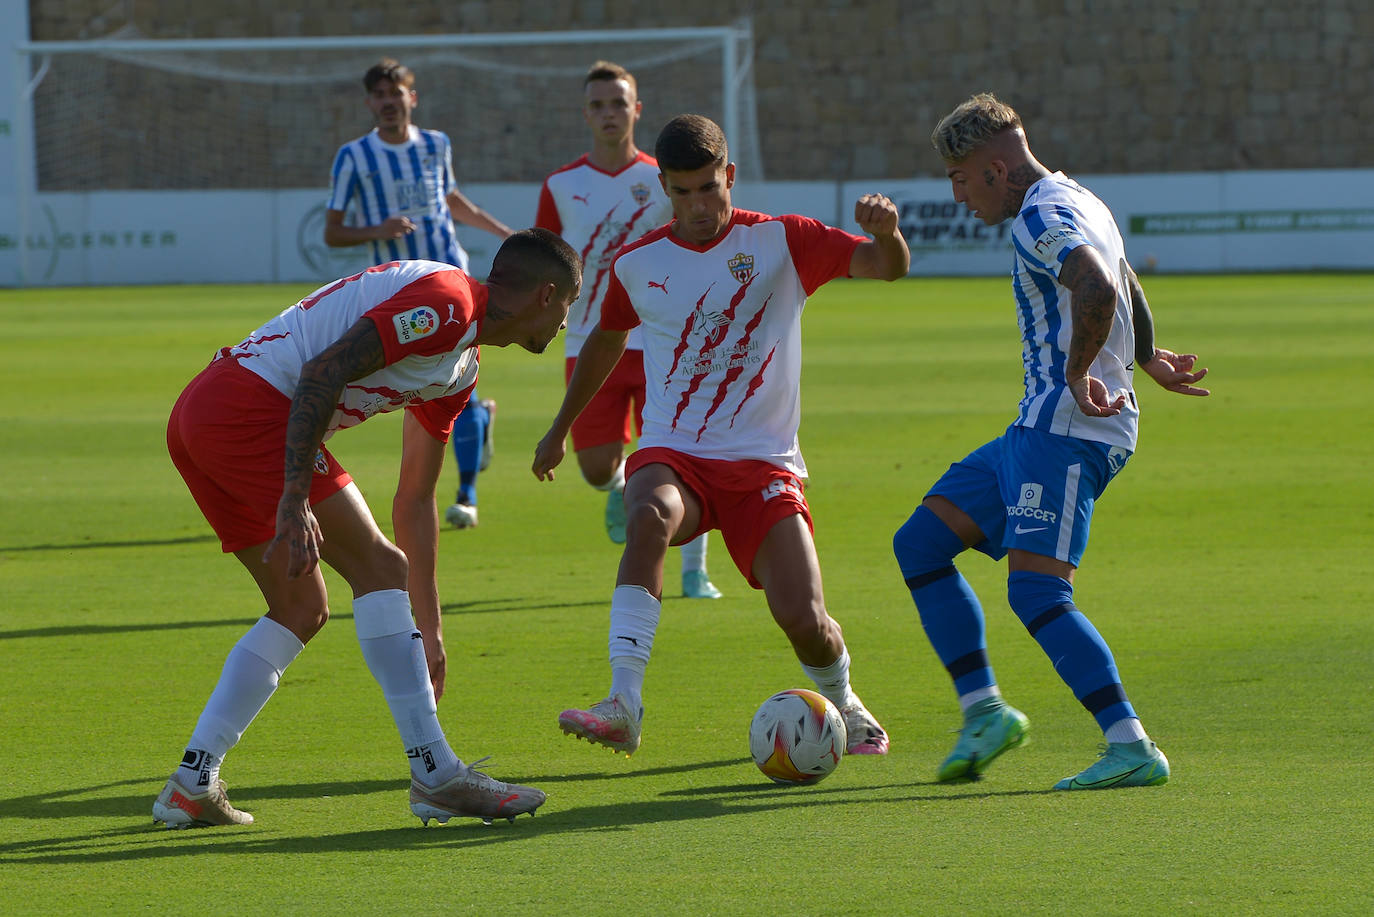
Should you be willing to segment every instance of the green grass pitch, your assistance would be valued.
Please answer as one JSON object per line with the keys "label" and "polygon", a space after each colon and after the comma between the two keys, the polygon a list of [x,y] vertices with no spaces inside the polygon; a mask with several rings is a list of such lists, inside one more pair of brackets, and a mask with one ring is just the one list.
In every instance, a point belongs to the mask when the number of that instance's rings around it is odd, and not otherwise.
{"label": "green grass pitch", "polygon": [[[1047,788],[1092,761],[1100,735],[1004,603],[1004,567],[970,554],[960,564],[987,607],[990,650],[1005,695],[1032,718],[1032,739],[973,785],[932,782],[959,720],[952,691],[925,639],[889,552],[891,534],[947,464],[998,433],[1013,416],[1022,374],[1014,316],[1005,279],[834,282],[806,310],[802,437],[829,608],[846,629],[855,686],[892,735],[886,759],[849,759],[816,788],[771,787],[748,761],[746,727],[763,697],[806,682],[765,608],[712,540],[710,572],[727,597],[715,603],[668,598],[648,678],[644,747],[630,760],[559,734],[556,712],[599,699],[607,686],[606,611],[619,552],[601,533],[601,500],[567,463],[554,483],[537,483],[528,470],[534,446],[562,396],[560,356],[487,349],[480,391],[499,402],[495,464],[481,480],[481,527],[442,533],[440,568],[450,675],[439,713],[454,747],[467,760],[490,754],[493,775],[545,788],[550,799],[536,819],[422,828],[406,808],[407,764],[386,708],[357,651],[346,589],[331,575],[334,621],[305,651],[224,767],[233,800],[258,818],[251,828],[166,833],[151,828],[150,803],[176,761],[229,648],[263,607],[250,579],[214,540],[164,453],[164,421],[178,391],[220,345],[232,343],[308,290],[297,286],[0,291],[0,467],[0,909],[7,913],[954,914],[1367,914],[1374,880],[1374,422],[1374,275],[1146,277],[1162,346],[1201,353],[1214,394],[1206,400],[1168,395],[1141,374],[1142,447],[1101,503],[1075,597],[1111,643],[1134,704],[1175,768],[1166,788],[1067,794]],[[332,443],[387,529],[401,427],[393,415],[344,433]],[[440,498],[449,500],[457,475],[449,465]]]}

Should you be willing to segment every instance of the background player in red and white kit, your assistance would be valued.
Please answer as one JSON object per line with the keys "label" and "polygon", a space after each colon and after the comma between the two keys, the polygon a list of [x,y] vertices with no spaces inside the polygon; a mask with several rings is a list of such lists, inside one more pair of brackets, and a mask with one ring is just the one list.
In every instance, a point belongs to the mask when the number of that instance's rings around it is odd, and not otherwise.
{"label": "background player in red and white kit", "polygon": [[[269,608],[232,650],[180,762],[153,806],[154,819],[175,827],[252,823],[252,816],[231,807],[219,777],[220,762],[271,696],[284,670],[328,619],[328,598],[319,560],[331,565],[351,586],[356,631],[364,658],[382,689],[411,761],[411,810],[421,818],[508,817],[533,810],[545,800],[540,790],[497,782],[459,760],[448,744],[435,712],[446,672],[435,571],[438,520],[434,496],[449,431],[477,382],[480,343],[542,352],[558,333],[580,286],[580,262],[571,247],[553,233],[533,228],[513,235],[500,247],[485,285],[450,265],[429,261],[391,262],[330,284],[280,314],[234,347],[225,347],[184,390],[170,416],[167,439],[173,461],[223,545],[251,572]],[[386,540],[349,475],[322,444],[333,432],[405,407],[401,466],[392,513],[397,546]]]}
{"label": "background player in red and white kit", "polygon": [[619,359],[630,328],[642,327],[647,399],[639,448],[627,461],[627,540],[611,602],[609,645],[612,679],[609,696],[588,710],[566,709],[558,719],[564,731],[630,754],[639,746],[643,714],[642,685],[661,609],[662,571],[666,548],[718,527],[739,571],[765,594],[770,610],[817,689],[840,708],[848,731],[848,753],[885,754],[889,738],[850,687],[848,656],[840,627],[827,613],[804,488],[806,471],[798,445],[801,311],[809,294],[834,277],[855,276],[893,280],[906,275],[911,260],[893,202],[878,194],[865,195],[856,203],[855,218],[871,240],[795,215],[776,217],[733,209],[730,192],[735,174],[720,127],[700,115],[681,115],[667,123],[654,147],[675,220],[624,249],[616,258],[599,326],[585,342],[561,409],[537,449],[532,471],[540,478],[553,478],[568,430]]}
{"label": "background player in red and white kit", "polygon": [[[659,182],[657,161],[636,147],[633,131],[643,111],[634,76],[618,64],[597,60],[585,75],[583,117],[592,131],[591,151],[549,175],[541,190],[535,225],[557,232],[581,254],[586,274],[582,295],[571,310],[565,339],[565,381],[571,378],[579,352],[589,332],[597,326],[609,281],[612,260],[621,247],[669,221],[672,210]],[[641,426],[645,391],[642,349],[639,331],[630,331],[623,356],[571,429],[573,448],[584,479],[595,488],[607,492],[605,522],[609,538],[617,544],[625,542],[624,447]],[[710,581],[706,571],[707,533],[681,546],[683,595],[695,598],[719,598],[721,593]]]}

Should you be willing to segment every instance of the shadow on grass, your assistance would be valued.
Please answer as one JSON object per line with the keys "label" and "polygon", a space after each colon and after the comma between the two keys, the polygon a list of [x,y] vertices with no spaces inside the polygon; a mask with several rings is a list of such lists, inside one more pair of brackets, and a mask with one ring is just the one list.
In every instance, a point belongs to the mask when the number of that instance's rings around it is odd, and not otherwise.
{"label": "shadow on grass", "polygon": [[[116,625],[94,624],[32,628],[13,630],[0,630],[0,640],[32,638],[90,636],[129,633],[182,630],[233,626],[250,627],[258,617],[227,618],[226,619],[120,624]],[[575,602],[534,604],[518,599],[488,599],[444,604],[441,609],[442,613],[452,615],[497,612],[518,612],[584,607],[605,606],[605,600]],[[353,620],[352,612],[331,612],[330,621]]]}
{"label": "shadow on grass", "polygon": [[[499,819],[489,827],[474,819],[456,819],[446,826],[422,829],[413,822],[393,827],[327,833],[282,835],[264,820],[246,828],[174,831],[151,827],[151,816],[138,815],[141,823],[0,844],[0,863],[13,865],[123,862],[214,853],[253,854],[330,854],[385,850],[453,849],[572,833],[626,831],[646,825],[754,815],[797,807],[840,806],[906,806],[914,803],[937,804],[980,798],[1050,795],[1052,790],[974,791],[975,784],[963,784],[964,790],[932,782],[794,787],[748,782],[665,791],[655,798],[549,810],[535,819],[521,818],[512,824]],[[80,825],[61,819],[98,817],[124,820],[149,810],[159,778],[142,778],[0,801],[0,817],[50,820],[73,827]],[[402,801],[406,781],[391,779],[233,788],[234,802],[251,810],[253,801],[393,793]],[[738,766],[745,760],[734,758],[642,771],[616,778],[600,773],[595,778],[615,780]],[[579,774],[520,779],[542,784],[593,778]],[[138,794],[99,795],[106,791],[138,786]]]}
{"label": "shadow on grass", "polygon": [[115,541],[84,541],[72,543],[0,546],[0,554],[11,553],[113,548],[134,548],[168,546],[201,543],[210,543],[219,544],[219,538],[212,534],[171,538],[147,539]]}

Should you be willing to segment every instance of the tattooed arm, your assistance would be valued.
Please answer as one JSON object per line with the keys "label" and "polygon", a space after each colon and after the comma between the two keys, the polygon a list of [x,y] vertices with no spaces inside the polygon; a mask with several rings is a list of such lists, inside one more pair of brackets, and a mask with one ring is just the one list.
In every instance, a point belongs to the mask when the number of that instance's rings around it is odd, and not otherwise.
{"label": "tattooed arm", "polygon": [[1105,384],[1089,375],[1090,367],[1107,340],[1112,327],[1117,295],[1116,283],[1110,270],[1095,247],[1081,244],[1072,250],[1065,259],[1059,275],[1059,283],[1071,292],[1072,331],[1065,371],[1066,381],[1081,411],[1088,416],[1106,417],[1118,414],[1125,403],[1124,394],[1109,402]]}
{"label": "tattooed arm", "polygon": [[1137,364],[1163,388],[1177,393],[1204,397],[1210,392],[1193,384],[1207,375],[1207,368],[1193,370],[1197,360],[1197,354],[1177,354],[1155,346],[1153,319],[1144,292],[1134,271],[1127,264],[1124,274],[1131,295],[1133,324],[1136,341],[1135,359]]}
{"label": "tattooed arm", "polygon": [[318,563],[323,536],[308,502],[315,458],[345,385],[383,368],[385,363],[382,341],[371,319],[365,317],[360,319],[334,344],[304,364],[292,401],[287,421],[283,491],[278,506],[275,536],[264,553],[264,563],[283,541],[289,550],[288,577],[295,578],[310,573]]}

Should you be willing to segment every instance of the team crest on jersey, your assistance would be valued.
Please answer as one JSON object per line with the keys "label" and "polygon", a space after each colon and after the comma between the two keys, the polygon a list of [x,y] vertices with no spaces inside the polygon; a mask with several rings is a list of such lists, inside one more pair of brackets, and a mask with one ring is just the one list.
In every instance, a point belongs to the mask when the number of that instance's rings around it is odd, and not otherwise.
{"label": "team crest on jersey", "polygon": [[754,265],[754,257],[741,252],[729,260],[728,267],[733,276],[742,284],[748,282],[753,273]]}
{"label": "team crest on jersey", "polygon": [[435,332],[439,326],[439,316],[435,309],[428,306],[421,306],[407,312],[396,314],[393,318],[398,340],[402,344],[411,343],[424,338]]}
{"label": "team crest on jersey", "polygon": [[642,183],[637,183],[630,188],[631,194],[636,203],[641,206],[648,202],[651,195],[651,191],[650,187]]}
{"label": "team crest on jersey", "polygon": [[327,457],[322,449],[318,449],[316,454],[313,465],[316,474],[324,475],[328,473],[329,469],[329,465]]}

